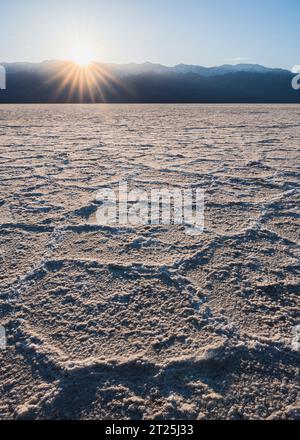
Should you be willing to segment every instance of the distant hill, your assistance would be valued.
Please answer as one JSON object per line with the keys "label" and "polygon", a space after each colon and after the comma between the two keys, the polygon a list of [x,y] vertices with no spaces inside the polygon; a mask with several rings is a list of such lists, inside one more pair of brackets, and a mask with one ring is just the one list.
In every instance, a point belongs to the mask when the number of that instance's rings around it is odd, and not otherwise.
{"label": "distant hill", "polygon": [[149,63],[137,64],[133,63],[120,65],[116,64],[93,63],[90,70],[81,70],[70,62],[53,60],[40,63],[2,63],[7,73],[7,90],[0,90],[0,103],[69,103],[86,102],[133,103],[300,103],[300,91],[294,90],[291,86],[291,82],[294,75],[289,71],[281,69],[274,69],[254,64],[225,65],[217,67],[206,67],[182,64],[172,67]]}

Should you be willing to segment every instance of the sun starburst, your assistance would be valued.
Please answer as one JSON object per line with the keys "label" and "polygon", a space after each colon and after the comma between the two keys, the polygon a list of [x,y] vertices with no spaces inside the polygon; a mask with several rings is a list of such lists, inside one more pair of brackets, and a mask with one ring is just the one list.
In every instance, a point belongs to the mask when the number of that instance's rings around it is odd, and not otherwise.
{"label": "sun starburst", "polygon": [[55,92],[53,98],[54,101],[59,100],[64,97],[71,102],[106,102],[106,92],[110,95],[116,95],[126,86],[115,77],[109,69],[101,64],[91,60],[91,58],[87,56],[85,51],[85,56],[72,60],[74,61],[63,62],[61,66],[54,74],[49,81],[54,86]]}

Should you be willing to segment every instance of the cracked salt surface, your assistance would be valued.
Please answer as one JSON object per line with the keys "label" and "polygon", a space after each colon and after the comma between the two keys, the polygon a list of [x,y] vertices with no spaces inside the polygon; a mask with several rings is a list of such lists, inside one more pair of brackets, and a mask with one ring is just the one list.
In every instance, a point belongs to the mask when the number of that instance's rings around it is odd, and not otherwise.
{"label": "cracked salt surface", "polygon": [[[1,138],[0,240],[1,252],[0,323],[6,329],[7,349],[0,352],[0,418],[59,418],[86,419],[196,418],[245,419],[299,418],[299,353],[293,349],[293,330],[299,322],[300,262],[299,235],[299,149],[298,106],[194,105],[133,106],[119,105],[8,105],[0,107],[3,134]],[[138,226],[98,226],[95,220],[95,194],[103,187],[117,184],[121,180],[128,180],[147,189],[158,186],[195,185],[205,190],[205,230],[201,236],[188,236],[182,226],[152,225]]]}

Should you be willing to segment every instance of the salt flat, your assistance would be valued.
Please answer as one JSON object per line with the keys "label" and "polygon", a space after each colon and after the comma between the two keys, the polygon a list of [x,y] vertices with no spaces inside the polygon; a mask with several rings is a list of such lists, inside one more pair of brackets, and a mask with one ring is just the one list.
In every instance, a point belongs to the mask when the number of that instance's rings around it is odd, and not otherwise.
{"label": "salt flat", "polygon": [[[6,330],[7,348],[0,351],[0,418],[172,419],[236,419],[299,418],[299,354],[296,331],[299,323],[300,261],[299,223],[300,153],[299,105],[1,105],[0,110],[1,156],[0,221],[1,263],[0,284],[0,323]],[[205,229],[201,235],[187,235],[182,225],[101,226],[97,224],[95,198],[98,190],[122,180],[141,188],[181,185],[205,189]]]}

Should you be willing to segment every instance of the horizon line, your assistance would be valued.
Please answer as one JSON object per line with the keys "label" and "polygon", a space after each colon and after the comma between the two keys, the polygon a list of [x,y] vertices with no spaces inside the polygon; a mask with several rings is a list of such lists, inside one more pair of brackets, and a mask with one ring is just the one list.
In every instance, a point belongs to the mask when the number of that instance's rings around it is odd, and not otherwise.
{"label": "horizon line", "polygon": [[[164,64],[157,62],[148,61],[148,60],[141,62],[132,61],[122,62],[117,62],[101,61],[96,59],[91,61],[91,65],[93,63],[113,65],[142,65],[149,64],[168,68],[172,68],[180,66],[190,66],[199,67],[207,69],[211,69],[224,66],[258,66],[263,67],[267,69],[292,71],[294,66],[290,68],[278,67],[273,67],[267,66],[263,64],[257,63],[244,62],[232,63],[225,63],[216,65],[206,66],[202,64],[186,63],[180,63],[172,65]],[[20,61],[1,61],[0,65],[7,64],[40,64],[54,62],[65,62],[76,63],[75,61],[70,59],[64,58],[55,58],[51,59],[46,59],[39,61],[25,61],[27,60]]]}

